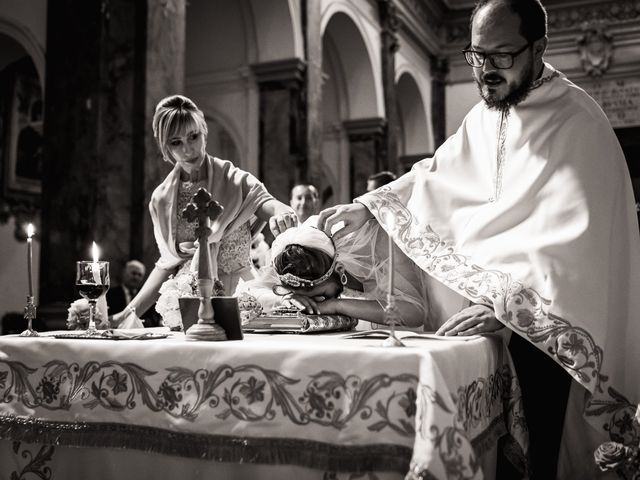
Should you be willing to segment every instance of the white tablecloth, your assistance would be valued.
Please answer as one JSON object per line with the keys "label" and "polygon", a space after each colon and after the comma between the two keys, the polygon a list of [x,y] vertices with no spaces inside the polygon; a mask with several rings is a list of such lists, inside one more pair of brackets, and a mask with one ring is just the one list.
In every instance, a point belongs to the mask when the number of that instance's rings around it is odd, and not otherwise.
{"label": "white tablecloth", "polygon": [[173,334],[169,339],[140,341],[80,340],[0,336],[0,478],[48,469],[51,479],[94,478],[250,478],[348,478],[352,475],[369,474],[381,478],[438,478],[484,478],[485,455],[506,431],[513,435],[516,454],[526,450],[526,434],[523,430],[520,392],[508,352],[499,336],[479,337],[469,340],[407,339],[408,348],[380,348],[381,339],[348,340],[339,335],[246,335],[244,341],[210,343],[184,341],[183,334]]}

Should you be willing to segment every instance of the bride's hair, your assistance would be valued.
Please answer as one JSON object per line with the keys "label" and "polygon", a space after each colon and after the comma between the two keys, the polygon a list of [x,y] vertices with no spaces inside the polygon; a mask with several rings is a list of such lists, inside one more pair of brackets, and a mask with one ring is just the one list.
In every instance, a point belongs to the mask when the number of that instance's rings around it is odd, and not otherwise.
{"label": "bride's hair", "polygon": [[296,244],[292,244],[286,246],[282,252],[273,259],[273,265],[278,275],[285,275],[289,273],[297,277],[311,281],[320,278],[331,268],[333,261],[331,257],[326,253],[316,249],[303,247]]}

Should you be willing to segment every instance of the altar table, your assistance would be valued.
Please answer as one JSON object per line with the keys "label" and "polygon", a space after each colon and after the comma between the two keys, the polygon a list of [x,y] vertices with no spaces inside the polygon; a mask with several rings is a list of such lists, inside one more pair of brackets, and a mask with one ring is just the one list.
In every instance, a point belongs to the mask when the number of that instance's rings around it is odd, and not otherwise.
{"label": "altar table", "polygon": [[213,343],[184,341],[184,334],[174,333],[167,339],[125,341],[0,337],[0,479],[27,478],[27,473],[46,479],[235,478],[314,479],[383,478],[469,479],[492,478],[490,456],[494,456],[497,439],[508,432],[512,451],[522,457],[527,448],[519,387],[505,343],[498,335],[461,340],[407,338],[407,348],[381,348],[379,339],[344,339],[342,334],[312,335],[245,335],[245,340]]}

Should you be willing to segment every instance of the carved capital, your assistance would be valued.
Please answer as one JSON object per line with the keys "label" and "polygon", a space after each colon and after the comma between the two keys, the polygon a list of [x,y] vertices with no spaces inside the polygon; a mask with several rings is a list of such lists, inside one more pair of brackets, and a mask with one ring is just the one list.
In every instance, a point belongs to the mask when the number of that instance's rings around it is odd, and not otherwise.
{"label": "carved capital", "polygon": [[608,21],[592,21],[582,23],[582,28],[583,34],[576,39],[580,56],[582,66],[586,73],[593,77],[599,77],[603,75],[609,67],[612,56],[613,46],[613,39],[611,35],[607,33]]}
{"label": "carved capital", "polygon": [[343,121],[343,126],[347,132],[348,136],[351,141],[367,141],[382,136],[385,130],[386,122],[385,118],[374,117],[367,118],[352,120]]}
{"label": "carved capital", "polygon": [[548,9],[548,26],[549,30],[564,30],[568,29],[579,28],[586,22],[594,22],[607,21],[611,23],[618,23],[622,21],[627,21],[640,18],[640,3],[634,0],[618,0],[616,1],[603,1],[586,5],[576,6],[570,6]]}
{"label": "carved capital", "polygon": [[302,83],[306,66],[305,62],[298,58],[290,58],[292,59],[279,60],[250,65],[258,84],[264,84],[277,83],[285,85],[298,85]]}
{"label": "carved capital", "polygon": [[399,19],[396,6],[393,0],[378,0],[379,13],[381,30],[381,34],[384,44],[387,45],[388,51],[392,54],[398,51],[399,47],[399,43],[397,39],[397,34],[400,22]]}

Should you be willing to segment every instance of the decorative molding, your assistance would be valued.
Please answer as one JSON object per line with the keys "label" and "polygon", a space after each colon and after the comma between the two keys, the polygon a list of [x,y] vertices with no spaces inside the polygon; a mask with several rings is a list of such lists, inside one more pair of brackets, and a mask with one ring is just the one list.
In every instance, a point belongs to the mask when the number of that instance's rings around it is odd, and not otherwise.
{"label": "decorative molding", "polygon": [[[580,5],[573,3],[565,5],[547,5],[549,31],[555,35],[571,30],[580,31],[585,23],[590,24],[594,22],[607,22],[618,29],[621,24],[640,21],[640,0],[623,0],[607,1],[599,0]],[[435,2],[441,8],[435,8],[431,11],[426,11],[429,3],[416,0],[401,0],[401,4],[405,5],[416,17],[420,25],[426,25],[428,31],[434,32],[438,40],[438,53],[447,51],[450,55],[460,44],[466,44],[470,36],[469,25],[469,19],[472,8],[452,9],[448,5]]]}
{"label": "decorative molding", "polygon": [[394,54],[399,49],[399,45],[397,37],[400,22],[396,6],[393,0],[378,0],[378,7],[380,16],[381,36],[383,40],[383,44],[387,47],[390,54]]}
{"label": "decorative molding", "polygon": [[444,82],[449,72],[449,66],[450,60],[445,56],[440,56],[430,55],[430,72],[432,76],[432,81],[440,81]]}
{"label": "decorative molding", "polygon": [[618,23],[640,19],[640,3],[636,0],[617,0],[615,1],[600,1],[584,5],[575,5],[555,7],[548,8],[548,27],[550,31],[554,31],[570,29],[580,29],[584,22],[603,21],[607,21],[613,23]]}
{"label": "decorative molding", "polygon": [[190,75],[186,78],[185,83],[188,87],[195,87],[216,85],[216,92],[220,88],[225,88],[232,90],[244,89],[250,78],[250,70],[248,66],[243,66],[237,69],[222,71],[216,71],[199,73]]}
{"label": "decorative molding", "polygon": [[445,18],[447,14],[447,7],[442,1],[436,0],[428,2],[423,0],[399,0],[397,3],[398,16],[401,30],[416,41],[430,52],[439,52],[442,47],[443,32],[445,27]]}
{"label": "decorative molding", "polygon": [[344,121],[343,125],[350,139],[354,139],[374,136],[383,134],[386,126],[386,119],[379,117],[371,117],[362,119],[348,120]]}
{"label": "decorative molding", "polygon": [[303,81],[306,64],[302,59],[296,57],[288,59],[261,63],[250,65],[258,83],[271,83],[276,82],[287,83],[292,82],[297,83]]}
{"label": "decorative molding", "polygon": [[582,28],[583,34],[577,38],[577,42],[581,63],[583,68],[588,75],[595,77],[599,77],[603,75],[609,67],[612,55],[613,47],[613,38],[606,30],[608,26],[608,22],[604,21],[584,22]]}

